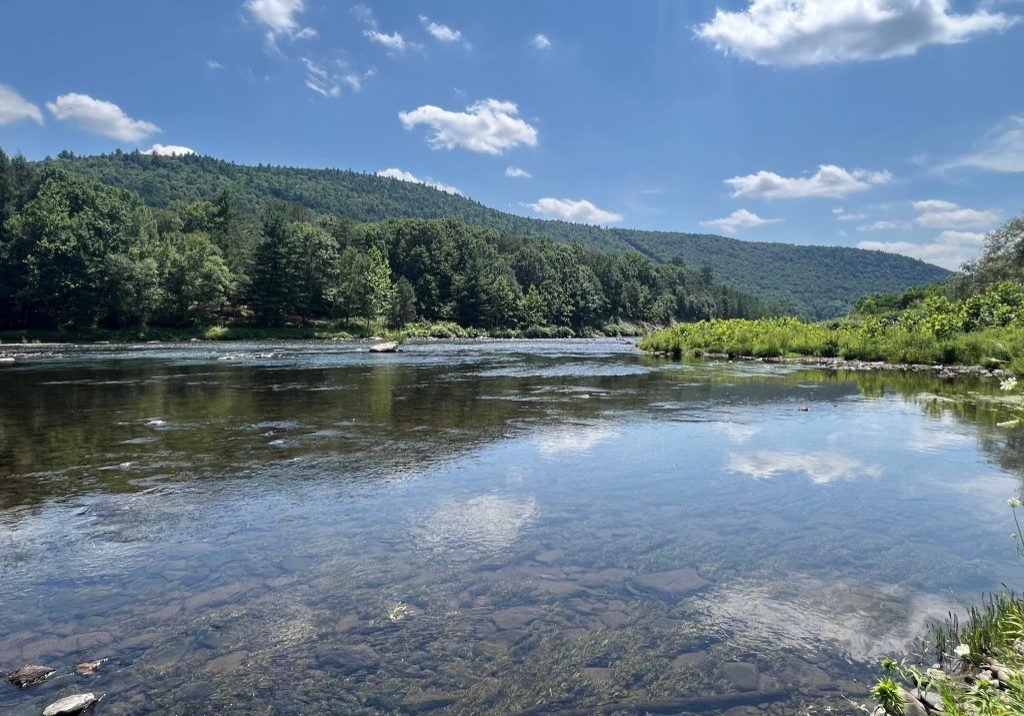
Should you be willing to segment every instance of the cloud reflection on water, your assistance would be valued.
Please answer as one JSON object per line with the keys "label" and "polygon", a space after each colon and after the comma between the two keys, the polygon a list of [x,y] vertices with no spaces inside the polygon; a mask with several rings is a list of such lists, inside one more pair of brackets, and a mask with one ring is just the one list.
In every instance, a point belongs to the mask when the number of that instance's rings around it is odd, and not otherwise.
{"label": "cloud reflection on water", "polygon": [[415,534],[417,545],[430,551],[443,552],[449,551],[484,552],[500,550],[511,545],[521,532],[534,518],[537,512],[536,503],[533,497],[519,498],[495,494],[487,494],[463,500],[449,499],[442,501],[438,507],[423,523]]}
{"label": "cloud reflection on water", "polygon": [[826,484],[837,481],[869,477],[879,477],[882,471],[880,466],[868,464],[856,459],[840,453],[826,451],[814,452],[792,452],[758,451],[744,454],[733,453],[729,456],[726,466],[727,471],[745,474],[757,479],[767,479],[790,473],[804,473],[814,484]]}

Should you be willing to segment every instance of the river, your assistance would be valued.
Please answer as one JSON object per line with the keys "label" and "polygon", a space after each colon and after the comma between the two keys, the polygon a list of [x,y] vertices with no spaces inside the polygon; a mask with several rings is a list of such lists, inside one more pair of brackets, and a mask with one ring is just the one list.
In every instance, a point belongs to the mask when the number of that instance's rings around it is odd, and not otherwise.
{"label": "river", "polygon": [[[994,379],[942,381],[926,374],[836,372],[765,363],[679,363],[640,354],[628,340],[422,342],[390,355],[370,355],[364,343],[208,343],[11,349],[17,361],[0,366],[0,669],[38,662],[58,669],[51,680],[22,690],[0,682],[0,712],[35,715],[57,697],[82,691],[102,692],[101,714],[495,713],[622,712],[659,708],[700,713],[858,713],[883,656],[905,652],[932,621],[1021,576],[1006,499],[1021,494],[1024,430],[999,424],[1013,416]],[[92,677],[73,673],[76,663],[106,658]]]}

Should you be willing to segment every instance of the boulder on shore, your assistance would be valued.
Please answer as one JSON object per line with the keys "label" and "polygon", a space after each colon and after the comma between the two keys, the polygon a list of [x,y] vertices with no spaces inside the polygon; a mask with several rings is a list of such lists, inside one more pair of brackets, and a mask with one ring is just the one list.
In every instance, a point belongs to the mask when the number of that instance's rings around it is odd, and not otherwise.
{"label": "boulder on shore", "polygon": [[383,342],[377,343],[370,347],[369,351],[372,353],[390,353],[397,352],[400,344],[396,341],[387,341]]}

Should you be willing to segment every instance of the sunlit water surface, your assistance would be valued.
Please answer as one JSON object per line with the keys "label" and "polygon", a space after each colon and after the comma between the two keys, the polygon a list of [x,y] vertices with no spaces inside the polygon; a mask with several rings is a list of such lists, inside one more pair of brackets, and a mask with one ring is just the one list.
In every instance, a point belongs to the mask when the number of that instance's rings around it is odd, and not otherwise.
{"label": "sunlit water surface", "polygon": [[[203,344],[20,349],[14,364],[0,365],[0,669],[41,662],[58,668],[57,678],[23,690],[0,682],[0,712],[32,715],[60,696],[85,690],[103,694],[102,714],[607,712],[858,713],[881,656],[903,652],[933,620],[1022,574],[1012,548],[1006,498],[1019,494],[1023,454],[1020,430],[996,424],[1010,417],[994,379],[942,382],[925,375],[835,373],[764,364],[680,364],[640,355],[628,341],[422,342],[393,355],[369,355],[362,343]],[[74,674],[76,663],[107,658],[93,677]]]}

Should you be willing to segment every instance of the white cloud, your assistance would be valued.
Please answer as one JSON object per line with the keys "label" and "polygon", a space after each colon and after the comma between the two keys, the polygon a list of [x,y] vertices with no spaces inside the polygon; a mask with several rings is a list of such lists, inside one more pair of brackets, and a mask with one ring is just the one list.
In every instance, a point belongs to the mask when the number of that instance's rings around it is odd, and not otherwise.
{"label": "white cloud", "polygon": [[763,170],[754,174],[734,177],[724,181],[734,188],[733,197],[748,196],[760,198],[778,198],[823,197],[840,198],[849,194],[866,190],[875,185],[885,184],[892,180],[891,174],[887,171],[880,172],[857,169],[850,171],[835,165],[820,165],[818,171],[810,177],[785,177]]}
{"label": "white cloud", "polygon": [[194,150],[188,147],[177,145],[164,145],[156,142],[150,149],[141,151],[142,154],[151,154],[159,156],[183,156],[197,153]]}
{"label": "white cloud", "polygon": [[536,147],[537,141],[537,130],[518,116],[518,107],[514,102],[491,99],[486,99],[468,106],[465,112],[449,111],[433,105],[424,105],[407,112],[399,112],[399,118],[403,126],[408,130],[422,123],[431,128],[433,133],[429,140],[432,147],[450,149],[460,147],[473,151],[498,155],[507,149],[523,144]]}
{"label": "white cloud", "polygon": [[515,166],[508,166],[505,171],[505,176],[511,178],[522,178],[527,179],[532,178],[532,174],[525,170]]}
{"label": "white cloud", "polygon": [[427,32],[439,41],[447,43],[454,43],[465,42],[461,32],[446,25],[432,21],[424,15],[420,15],[419,19]]}
{"label": "white cloud", "polygon": [[732,53],[759,64],[796,66],[849,61],[871,61],[913,55],[925,45],[947,45],[965,42],[982,33],[1005,30],[1016,22],[1016,18],[983,10],[962,14],[952,13],[949,0],[752,0],[746,9],[738,11],[717,10],[712,20],[695,28],[696,35],[724,53]]}
{"label": "white cloud", "polygon": [[839,207],[832,210],[833,215],[840,221],[852,221],[861,220],[867,218],[867,213],[847,212],[843,207]]}
{"label": "white cloud", "polygon": [[[325,97],[336,98],[340,96],[342,91],[342,85],[348,86],[354,93],[361,90],[363,80],[374,75],[376,70],[369,70],[361,75],[348,70],[344,62],[338,61],[323,65],[303,56],[302,60],[307,70],[305,84],[309,89]],[[333,68],[341,68],[339,71]]]}
{"label": "white cloud", "polygon": [[209,59],[205,62],[207,67],[212,70],[216,70],[223,69],[223,65],[215,59]]}
{"label": "white cloud", "polygon": [[38,107],[21,96],[12,87],[0,84],[0,125],[4,125],[25,119],[31,119],[38,124],[43,125],[43,115]]}
{"label": "white cloud", "polygon": [[982,143],[981,147],[977,152],[964,156],[953,162],[951,166],[967,166],[1005,173],[1024,172],[1024,116],[1011,116],[988,133]]}
{"label": "white cloud", "polygon": [[384,33],[375,29],[364,30],[364,35],[373,42],[380,44],[392,51],[398,53],[404,52],[413,45],[407,43],[403,36],[397,31],[390,34]]}
{"label": "white cloud", "polygon": [[857,230],[863,232],[878,231],[905,230],[911,228],[911,224],[907,221],[895,220],[880,220],[869,224],[858,226]]}
{"label": "white cloud", "polygon": [[985,234],[947,230],[942,232],[932,241],[925,243],[919,243],[903,241],[897,242],[863,241],[857,244],[857,248],[882,251],[905,255],[935,264],[951,270],[956,270],[966,261],[979,255],[984,245]]}
{"label": "white cloud", "polygon": [[444,184],[433,180],[428,177],[427,179],[421,179],[409,172],[396,168],[388,168],[377,172],[377,176],[385,177],[407,182],[421,184],[437,189],[444,192],[460,195],[464,193],[453,186]]}
{"label": "white cloud", "polygon": [[962,207],[955,203],[941,200],[926,200],[913,202],[913,206],[920,213],[914,221],[919,225],[930,228],[946,229],[989,228],[1000,220],[999,212],[991,210],[979,210]]}
{"label": "white cloud", "polygon": [[552,43],[547,36],[541,33],[538,33],[532,38],[531,43],[536,49],[543,50],[549,49]]}
{"label": "white cloud", "polygon": [[304,0],[246,0],[243,6],[255,20],[267,28],[266,38],[268,45],[276,49],[276,37],[280,35],[301,39],[308,39],[317,36],[316,30],[310,27],[301,28],[298,17],[304,10]]}
{"label": "white cloud", "polygon": [[547,218],[587,224],[607,224],[620,222],[624,217],[620,214],[600,209],[588,200],[559,199],[550,197],[545,197],[527,206],[537,213]]}
{"label": "white cloud", "polygon": [[723,218],[701,222],[702,225],[711,226],[730,234],[736,233],[741,228],[751,228],[760,226],[766,224],[782,221],[782,219],[778,218],[767,219],[745,209],[738,209],[728,216]]}
{"label": "white cloud", "polygon": [[58,120],[72,120],[88,131],[123,141],[136,143],[151,135],[163,131],[153,123],[128,117],[116,104],[107,101],[95,99],[87,95],[76,93],[68,93],[60,96],[45,105]]}

